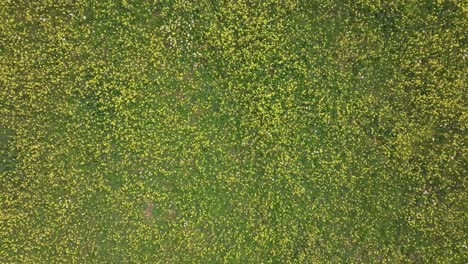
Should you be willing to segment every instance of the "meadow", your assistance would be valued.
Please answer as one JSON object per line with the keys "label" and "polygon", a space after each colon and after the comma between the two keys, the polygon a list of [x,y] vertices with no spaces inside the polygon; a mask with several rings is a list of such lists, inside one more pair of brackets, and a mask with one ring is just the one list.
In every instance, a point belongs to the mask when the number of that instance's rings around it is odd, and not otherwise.
{"label": "meadow", "polygon": [[271,0],[205,1],[77,0],[1,0],[0,13],[0,263],[466,263],[468,258],[467,133],[467,3],[463,1]]}

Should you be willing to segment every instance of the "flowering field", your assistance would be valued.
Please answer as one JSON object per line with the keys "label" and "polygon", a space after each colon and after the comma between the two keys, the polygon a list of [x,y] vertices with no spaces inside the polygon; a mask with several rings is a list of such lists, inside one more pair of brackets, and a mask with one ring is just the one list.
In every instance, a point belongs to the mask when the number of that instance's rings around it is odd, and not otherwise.
{"label": "flowering field", "polygon": [[463,1],[380,1],[284,0],[232,1],[40,0],[1,0],[0,11],[0,263],[465,263],[468,258],[467,108],[468,4]]}

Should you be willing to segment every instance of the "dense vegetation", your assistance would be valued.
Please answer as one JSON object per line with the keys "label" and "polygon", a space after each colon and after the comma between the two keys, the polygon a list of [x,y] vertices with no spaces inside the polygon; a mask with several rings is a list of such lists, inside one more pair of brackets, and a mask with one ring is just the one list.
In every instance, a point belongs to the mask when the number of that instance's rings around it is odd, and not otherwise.
{"label": "dense vegetation", "polygon": [[334,1],[330,0],[228,1],[1,0],[0,9],[0,263],[346,263],[354,262],[423,263],[466,263],[467,257],[467,91],[466,87],[467,31],[467,5],[465,1]]}

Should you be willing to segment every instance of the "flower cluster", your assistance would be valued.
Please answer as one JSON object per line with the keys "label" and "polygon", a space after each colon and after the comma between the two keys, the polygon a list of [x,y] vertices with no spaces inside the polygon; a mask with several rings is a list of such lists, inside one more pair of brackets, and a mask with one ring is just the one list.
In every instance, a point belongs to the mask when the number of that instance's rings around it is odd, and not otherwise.
{"label": "flower cluster", "polygon": [[29,1],[2,0],[0,11],[0,263],[375,263],[461,263],[467,259],[466,206],[467,198],[466,163],[466,106],[466,6],[460,1],[418,1],[250,0],[228,1],[53,0]]}

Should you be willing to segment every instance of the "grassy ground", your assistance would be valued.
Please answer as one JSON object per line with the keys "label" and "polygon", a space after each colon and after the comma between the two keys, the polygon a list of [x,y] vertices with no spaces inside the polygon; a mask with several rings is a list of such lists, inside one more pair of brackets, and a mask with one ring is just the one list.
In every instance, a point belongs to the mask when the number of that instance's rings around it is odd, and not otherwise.
{"label": "grassy ground", "polygon": [[135,1],[127,0],[25,1],[2,0],[0,6],[0,263],[377,263],[465,263],[467,259],[467,114],[466,109],[467,7],[464,1]]}

